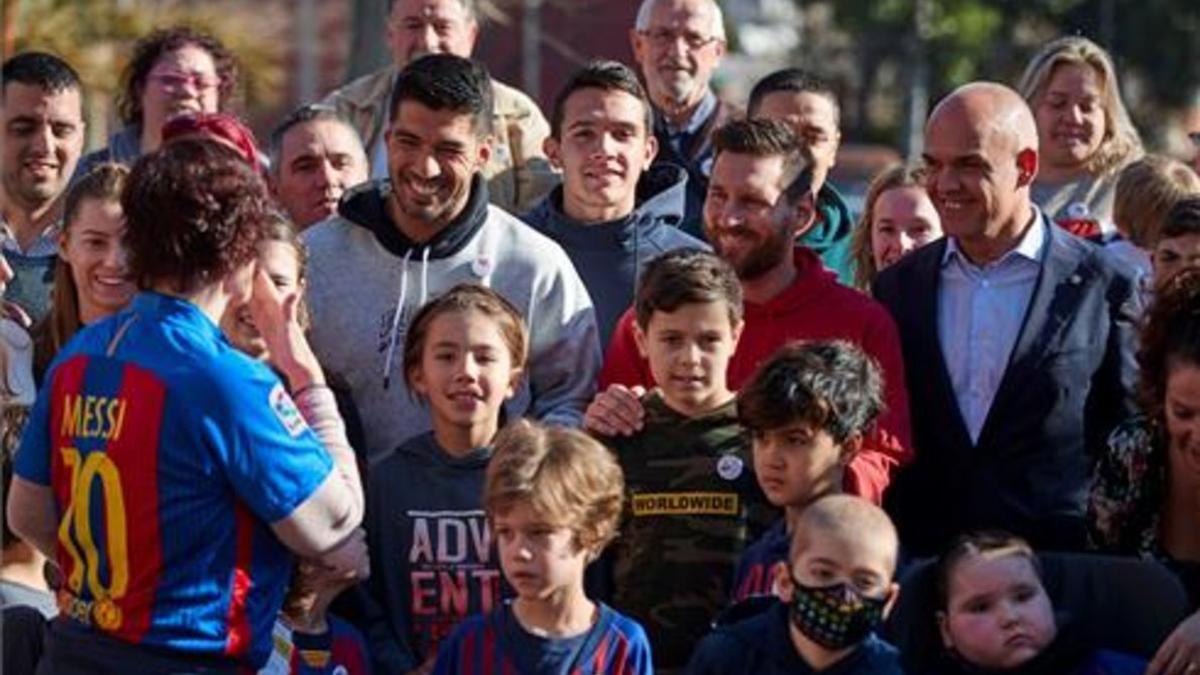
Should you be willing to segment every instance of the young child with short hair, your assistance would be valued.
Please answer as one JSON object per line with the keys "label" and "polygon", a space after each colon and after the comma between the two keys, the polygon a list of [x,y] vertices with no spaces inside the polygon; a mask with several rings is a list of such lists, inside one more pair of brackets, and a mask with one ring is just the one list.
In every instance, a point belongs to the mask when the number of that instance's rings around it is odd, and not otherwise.
{"label": "young child with short hair", "polygon": [[785,510],[783,516],[743,554],[734,576],[734,602],[754,596],[773,594],[776,563],[787,559],[790,535],[801,512],[816,499],[842,491],[844,469],[862,446],[863,439],[883,408],[883,385],[879,367],[858,347],[847,341],[794,342],[780,348],[758,370],[737,398],[738,420],[752,435],[754,467],[758,482],[770,503]]}
{"label": "young child with short hair", "polygon": [[607,449],[582,432],[521,421],[510,426],[495,439],[493,460],[489,463],[483,498],[506,580],[516,590],[516,598],[485,614],[476,615],[463,622],[440,648],[435,668],[437,675],[603,675],[607,674],[640,675],[652,673],[650,646],[640,625],[607,606],[589,599],[584,592],[584,569],[616,535],[624,488],[621,470]]}
{"label": "young child with short hair", "polygon": [[873,632],[890,611],[898,596],[899,586],[893,581],[899,546],[896,530],[885,512],[868,501],[849,495],[832,495],[817,500],[799,514],[794,525],[788,559],[777,563],[778,600],[761,612],[739,622],[717,628],[698,645],[687,670],[689,675],[777,675],[822,672],[840,675],[901,675],[899,652]]}
{"label": "young child with short hair", "polygon": [[937,675],[964,675],[978,673],[1042,673],[1060,675],[1140,675],[1146,671],[1146,662],[1133,656],[1106,650],[1096,650],[1078,640],[1056,620],[1054,609],[1042,583],[1040,565],[1030,545],[1021,538],[1002,532],[984,532],[961,536],[938,560],[936,574],[939,609],[937,619],[945,651],[934,671]]}
{"label": "young child with short hair", "polygon": [[1162,155],[1149,154],[1131,163],[1121,170],[1115,188],[1113,210],[1114,224],[1121,237],[1106,244],[1106,249],[1129,264],[1137,273],[1137,278],[1143,291],[1149,291],[1153,274],[1151,255],[1159,238],[1168,213],[1175,204],[1190,194],[1200,193],[1200,179],[1191,168],[1175,159]]}
{"label": "young child with short hair", "polygon": [[426,402],[431,413],[433,430],[407,441],[369,470],[366,524],[371,561],[371,596],[381,607],[367,610],[368,634],[376,671],[389,673],[430,672],[439,645],[466,616],[491,610],[501,599],[501,573],[483,509],[482,492],[493,439],[501,427],[503,404],[518,388],[526,361],[528,339],[519,311],[496,292],[477,284],[463,283],[427,303],[412,319],[404,344],[404,373],[409,389]]}
{"label": "young child with short hair", "polygon": [[775,516],[753,478],[748,440],[737,420],[734,395],[727,386],[726,371],[743,326],[741,284],[729,264],[711,253],[683,248],[654,258],[645,268],[635,300],[636,340],[654,375],[657,387],[642,398],[645,414],[643,430],[631,436],[605,439],[624,469],[628,502],[621,535],[610,556],[613,604],[644,624],[655,648],[655,669],[660,671],[682,668],[695,645],[727,602],[734,568],[747,543],[760,534]]}

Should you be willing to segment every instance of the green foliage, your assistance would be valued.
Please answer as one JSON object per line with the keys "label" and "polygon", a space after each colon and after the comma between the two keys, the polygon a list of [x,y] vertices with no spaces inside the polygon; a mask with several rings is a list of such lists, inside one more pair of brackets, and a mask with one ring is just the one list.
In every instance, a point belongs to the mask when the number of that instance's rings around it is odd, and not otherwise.
{"label": "green foliage", "polygon": [[[1127,90],[1130,82],[1138,82],[1139,100],[1129,102],[1142,119],[1155,119],[1165,110],[1189,104],[1196,99],[1200,83],[1200,13],[1196,0],[1140,0],[1136,3],[1125,0],[828,0],[837,26],[860,48],[858,56],[874,64],[889,62],[906,69],[917,51],[916,7],[923,4],[926,14],[921,28],[931,71],[931,94],[935,97],[964,82],[984,78],[1014,83],[1029,58],[1048,39],[1067,34],[1084,34],[1110,49]],[[817,0],[795,0],[802,8],[818,4]]]}

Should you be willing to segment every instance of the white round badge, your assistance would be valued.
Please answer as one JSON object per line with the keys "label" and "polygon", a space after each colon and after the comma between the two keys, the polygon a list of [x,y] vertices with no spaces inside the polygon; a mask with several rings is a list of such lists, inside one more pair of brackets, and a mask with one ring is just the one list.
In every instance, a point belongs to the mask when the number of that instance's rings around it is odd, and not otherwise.
{"label": "white round badge", "polygon": [[490,257],[481,255],[474,260],[471,265],[471,269],[475,276],[482,278],[488,277],[492,273],[493,264]]}
{"label": "white round badge", "polygon": [[744,464],[743,460],[735,455],[724,455],[717,461],[717,473],[724,480],[731,481],[740,477],[744,469]]}

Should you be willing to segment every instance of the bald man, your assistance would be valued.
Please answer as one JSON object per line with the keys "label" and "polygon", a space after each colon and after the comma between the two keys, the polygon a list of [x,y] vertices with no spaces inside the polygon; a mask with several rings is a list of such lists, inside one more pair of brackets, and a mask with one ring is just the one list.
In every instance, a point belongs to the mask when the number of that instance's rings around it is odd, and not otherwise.
{"label": "bald man", "polygon": [[941,217],[946,238],[921,249],[885,271],[876,282],[875,295],[891,311],[901,334],[916,460],[899,474],[887,501],[907,548],[920,555],[936,552],[956,534],[969,529],[1002,528],[1029,538],[1038,548],[1079,549],[1086,543],[1085,506],[1094,461],[1112,427],[1135,410],[1134,327],[1142,306],[1133,278],[1103,250],[1056,227],[1030,200],[1030,187],[1038,171],[1038,141],[1032,114],[1018,94],[1003,85],[979,82],[962,86],[939,103],[928,119],[923,157],[930,196]]}

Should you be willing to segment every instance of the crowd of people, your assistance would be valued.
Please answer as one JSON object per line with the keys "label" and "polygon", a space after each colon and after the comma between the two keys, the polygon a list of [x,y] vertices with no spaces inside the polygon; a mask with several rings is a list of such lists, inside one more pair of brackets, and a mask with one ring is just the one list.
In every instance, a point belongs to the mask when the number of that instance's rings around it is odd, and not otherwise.
{"label": "crowd of people", "polygon": [[384,34],[394,62],[286,115],[262,148],[231,109],[239,75],[237,56],[209,34],[184,26],[159,28],[136,43],[115,103],[124,127],[84,157],[83,84],[70,64],[47,52],[22,51],[3,62],[0,358],[5,511],[0,585],[4,673],[579,674],[696,673],[1192,675],[1200,669],[1200,181],[1184,162],[1144,151],[1109,54],[1085,37],[1063,37],[1042,47],[1018,83],[968,82],[944,96],[929,113],[920,163],[886,168],[873,179],[857,219],[832,177],[841,139],[838,95],[811,64],[770,73],[754,85],[745,109],[719,97],[710,82],[726,50],[725,21],[715,0],[642,0],[630,37],[635,64],[593,60],[572,75],[547,110],[470,58],[483,21],[474,0],[391,0]]}

